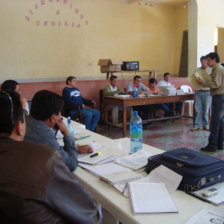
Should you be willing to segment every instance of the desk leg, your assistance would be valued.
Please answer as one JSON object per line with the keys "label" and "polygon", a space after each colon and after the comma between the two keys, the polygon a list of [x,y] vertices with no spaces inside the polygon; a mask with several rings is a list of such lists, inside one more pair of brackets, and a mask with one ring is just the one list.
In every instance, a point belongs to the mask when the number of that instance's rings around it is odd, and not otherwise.
{"label": "desk leg", "polygon": [[108,120],[108,109],[107,105],[104,105],[104,113],[105,125],[105,129],[107,132],[108,128],[108,122],[107,124]]}
{"label": "desk leg", "polygon": [[123,137],[127,136],[126,135],[127,125],[127,106],[123,106]]}

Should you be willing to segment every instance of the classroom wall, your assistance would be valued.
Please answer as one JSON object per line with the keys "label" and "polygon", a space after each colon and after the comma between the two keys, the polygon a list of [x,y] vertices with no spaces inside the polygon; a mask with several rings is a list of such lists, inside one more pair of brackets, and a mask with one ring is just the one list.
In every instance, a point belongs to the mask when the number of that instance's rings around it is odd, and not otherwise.
{"label": "classroom wall", "polygon": [[191,0],[188,5],[189,9],[189,57],[188,74],[191,75],[195,71],[196,67],[200,67],[200,58],[202,55],[206,55],[211,52],[214,52],[214,39],[215,35],[214,35],[216,27],[224,27],[224,18],[223,14],[224,10],[224,0]]}
{"label": "classroom wall", "polygon": [[99,67],[97,64],[99,58],[119,58],[123,60],[135,60],[140,61],[140,69],[154,69],[159,70],[161,74],[167,71],[178,76],[180,59],[183,30],[187,30],[187,10],[182,7],[162,6],[150,6],[140,5],[136,3],[130,3],[120,0],[76,0],[22,0],[16,1],[10,0],[4,1],[2,0],[0,10],[0,28],[1,32],[0,39],[0,81],[11,78],[19,81],[64,80],[67,75],[74,75],[83,79],[104,79],[105,75],[100,73]]}

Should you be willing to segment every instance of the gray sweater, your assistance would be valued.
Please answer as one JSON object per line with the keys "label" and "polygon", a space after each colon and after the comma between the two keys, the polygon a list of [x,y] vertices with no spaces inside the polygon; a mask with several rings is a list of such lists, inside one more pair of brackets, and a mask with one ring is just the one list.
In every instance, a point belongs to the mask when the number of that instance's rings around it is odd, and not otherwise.
{"label": "gray sweater", "polygon": [[69,167],[70,171],[74,171],[77,167],[78,164],[77,159],[77,150],[75,144],[74,137],[70,136],[64,136],[63,140],[64,142],[64,147],[60,146],[55,136],[55,131],[47,126],[43,121],[37,120],[30,116],[29,116],[25,118],[27,123],[26,130],[26,134],[24,140],[27,141],[35,142],[49,145],[53,147],[60,152],[61,155],[66,165]]}

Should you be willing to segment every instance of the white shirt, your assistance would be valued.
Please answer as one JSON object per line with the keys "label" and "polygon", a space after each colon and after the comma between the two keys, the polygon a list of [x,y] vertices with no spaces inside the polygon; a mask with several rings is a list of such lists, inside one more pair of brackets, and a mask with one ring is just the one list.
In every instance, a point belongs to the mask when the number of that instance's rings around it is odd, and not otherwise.
{"label": "white shirt", "polygon": [[156,85],[159,86],[171,86],[171,83],[167,81],[163,80],[161,81]]}

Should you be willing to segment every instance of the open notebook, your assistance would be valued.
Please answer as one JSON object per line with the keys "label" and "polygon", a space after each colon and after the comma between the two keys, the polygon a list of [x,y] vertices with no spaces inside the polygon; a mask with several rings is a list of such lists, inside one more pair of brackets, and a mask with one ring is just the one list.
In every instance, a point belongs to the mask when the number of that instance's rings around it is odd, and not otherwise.
{"label": "open notebook", "polygon": [[95,154],[95,152],[93,153],[88,155],[80,158],[78,158],[78,162],[81,163],[89,164],[91,165],[102,164],[110,162],[116,159],[115,157],[110,154],[102,152],[102,154],[98,156],[92,157],[90,156],[93,154]]}
{"label": "open notebook", "polygon": [[134,182],[130,182],[129,184],[129,188],[131,197],[132,205],[134,213],[163,213],[178,212],[177,208],[175,206],[169,193],[168,192],[164,183],[150,183]]}

